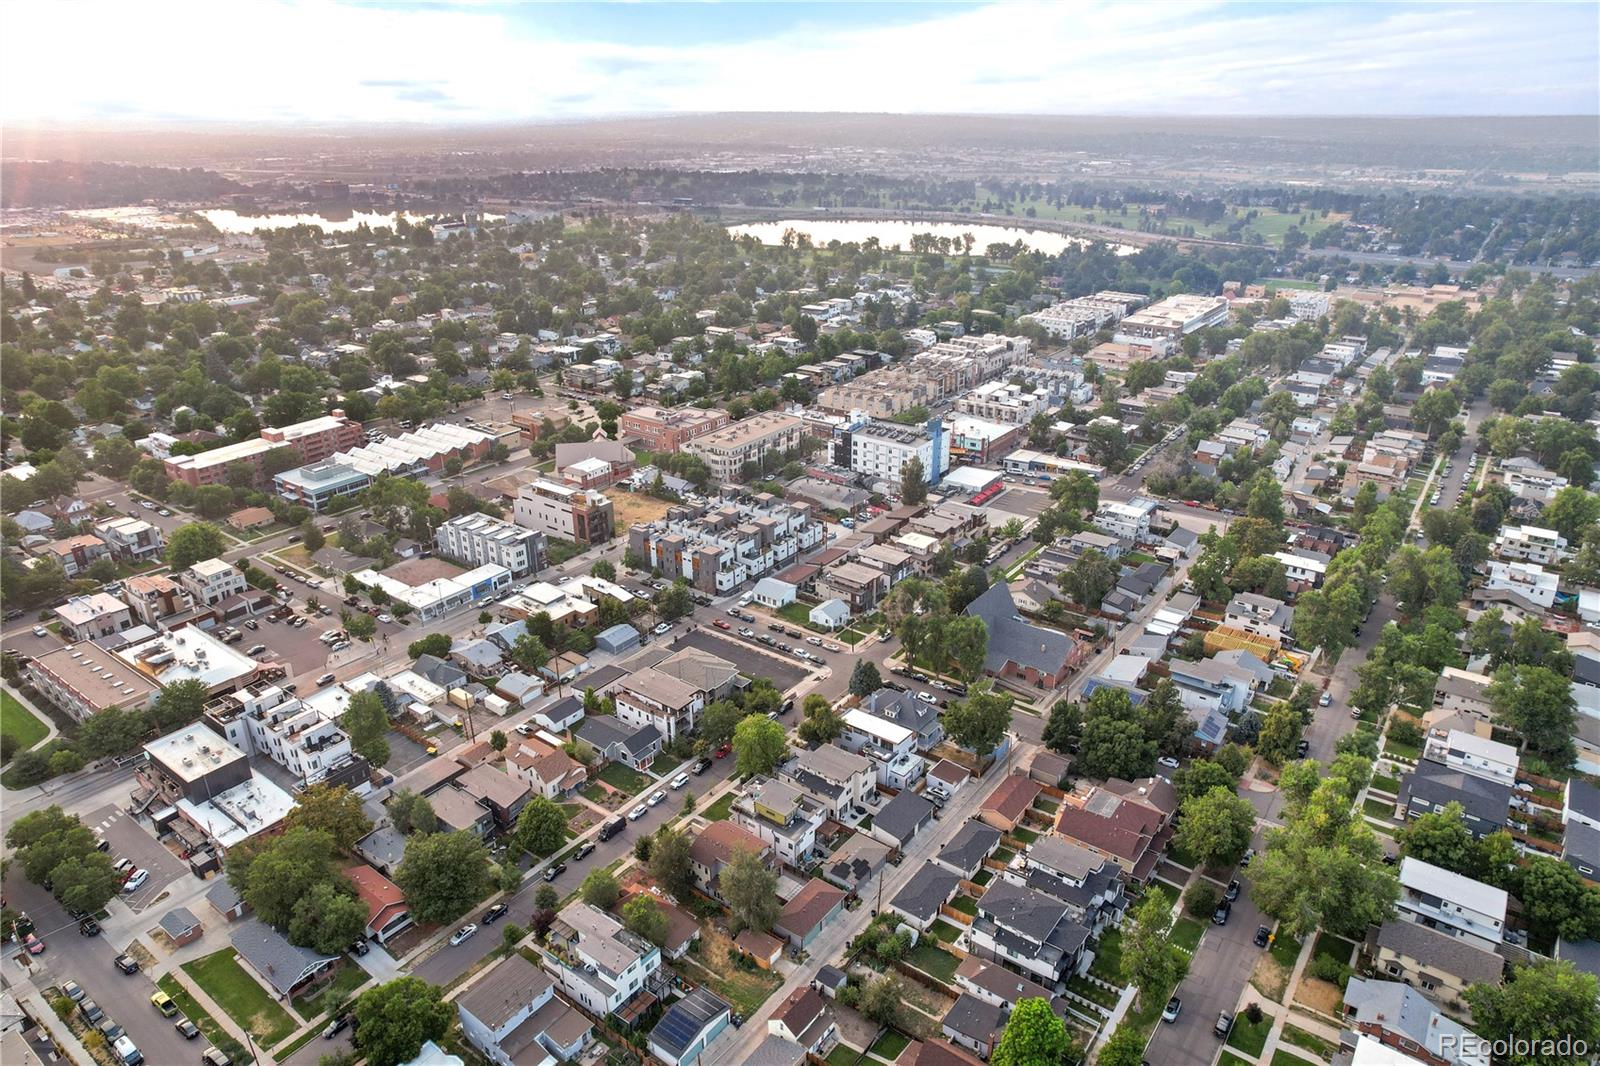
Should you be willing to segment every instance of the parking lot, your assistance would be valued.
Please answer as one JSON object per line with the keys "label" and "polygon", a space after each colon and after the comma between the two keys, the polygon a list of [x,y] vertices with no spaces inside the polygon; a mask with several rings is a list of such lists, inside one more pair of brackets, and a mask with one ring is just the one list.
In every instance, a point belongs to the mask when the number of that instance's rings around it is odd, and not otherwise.
{"label": "parking lot", "polygon": [[133,910],[142,911],[156,901],[173,882],[191,875],[187,865],[157,840],[145,824],[116,805],[106,805],[83,817],[84,824],[101,832],[110,845],[110,853],[115,857],[128,859],[149,872],[148,880],[135,892],[123,897]]}
{"label": "parking lot", "polygon": [[[692,647],[718,656],[734,664],[740,672],[751,678],[769,678],[781,693],[798,684],[809,673],[809,668],[788,657],[754,644],[745,639],[726,636],[715,630],[700,627],[670,639],[672,648]],[[757,632],[766,632],[764,626]]]}
{"label": "parking lot", "polygon": [[1036,517],[1049,507],[1052,501],[1048,493],[1016,486],[1011,486],[984,505],[1007,513],[1030,518]]}

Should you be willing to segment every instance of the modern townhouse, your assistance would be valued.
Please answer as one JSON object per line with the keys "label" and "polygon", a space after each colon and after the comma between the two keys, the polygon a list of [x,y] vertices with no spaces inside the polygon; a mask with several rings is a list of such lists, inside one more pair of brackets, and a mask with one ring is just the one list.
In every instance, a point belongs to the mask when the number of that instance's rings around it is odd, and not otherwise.
{"label": "modern townhouse", "polygon": [[778,777],[806,791],[821,803],[831,818],[843,824],[853,824],[867,813],[870,801],[876,798],[876,773],[872,760],[832,744],[822,744],[813,749],[799,748],[777,771]]}
{"label": "modern townhouse", "polygon": [[867,714],[911,731],[916,735],[915,745],[917,752],[928,752],[943,741],[945,735],[938,706],[914,698],[912,693],[882,688],[862,699],[857,709]]}
{"label": "modern townhouse", "polygon": [[349,736],[339,725],[350,695],[340,687],[324,689],[302,699],[271,682],[260,682],[207,702],[202,720],[237,748],[249,755],[265,756],[284,768],[304,785],[315,784],[333,776],[342,781],[364,771],[366,760],[354,754]]}
{"label": "modern townhouse", "polygon": [[591,1014],[602,1017],[622,1011],[639,993],[656,988],[661,962],[660,949],[627,929],[611,915],[580,900],[568,904],[559,913],[549,935],[554,954],[546,956],[545,968],[552,971],[563,990]]}
{"label": "modern townhouse", "polygon": [[89,641],[130,629],[134,624],[131,610],[127,604],[103,591],[86,595],[72,596],[52,611],[62,637],[73,642]]}
{"label": "modern townhouse", "polygon": [[1147,778],[1129,782],[1113,778],[1100,785],[1090,785],[1068,794],[1060,809],[1056,825],[1059,835],[1117,863],[1136,883],[1147,881],[1174,831],[1173,820],[1178,806],[1177,793],[1163,778]]}
{"label": "modern townhouse", "polygon": [[719,879],[721,871],[741,852],[750,852],[758,855],[766,866],[775,865],[774,853],[770,843],[731,820],[709,822],[692,841],[690,851],[690,867],[697,889],[713,899],[721,900]]}
{"label": "modern townhouse", "polygon": [[1008,965],[1057,990],[1089,960],[1085,952],[1090,936],[1089,929],[1072,918],[1068,907],[1060,901],[1022,885],[1002,880],[993,882],[978,901],[976,918],[959,939],[970,955]]}
{"label": "modern townhouse", "polygon": [[1425,814],[1442,812],[1451,802],[1461,805],[1465,827],[1477,838],[1506,828],[1509,804],[1513,792],[1511,784],[1490,779],[1455,768],[1430,756],[1419,761],[1416,768],[1402,778],[1399,799],[1400,810],[1405,818],[1413,820]]}
{"label": "modern townhouse", "polygon": [[1523,524],[1516,526],[1503,526],[1496,537],[1493,550],[1496,557],[1507,560],[1517,560],[1549,566],[1559,562],[1567,553],[1568,541],[1555,530]]}
{"label": "modern townhouse", "polygon": [[1493,949],[1502,942],[1508,899],[1506,891],[1445,869],[1410,857],[1403,857],[1399,869],[1400,896],[1396,906],[1400,917],[1453,936],[1466,939],[1484,948]]}
{"label": "modern townhouse", "polygon": [[78,535],[50,542],[39,549],[40,555],[57,563],[68,579],[80,577],[97,561],[111,557],[111,547],[98,536]]}
{"label": "modern townhouse", "polygon": [[816,854],[816,833],[828,816],[820,802],[788,782],[758,776],[751,779],[736,796],[731,807],[730,816],[735,823],[769,845],[780,863],[796,869],[805,869]]}
{"label": "modern townhouse", "polygon": [[866,756],[875,765],[878,784],[896,790],[910,787],[923,777],[927,763],[917,752],[918,734],[905,726],[856,708],[851,708],[842,715],[843,730],[837,742],[845,750]]}
{"label": "modern townhouse", "polygon": [[128,517],[113,519],[96,524],[95,529],[114,557],[123,561],[136,562],[160,556],[165,546],[164,536],[160,528],[144,520]]}
{"label": "modern townhouse", "polygon": [[1389,921],[1369,933],[1367,944],[1377,971],[1392,979],[1407,983],[1440,1002],[1462,1002],[1462,995],[1471,984],[1498,985],[1503,981],[1506,959],[1476,938],[1460,937],[1400,917]]}
{"label": "modern townhouse", "polygon": [[513,519],[518,526],[537,531],[546,537],[553,537],[586,546],[606,542],[615,534],[613,503],[603,494],[592,489],[560,484],[544,479],[537,479],[522,486],[513,503]]}
{"label": "modern townhouse", "polygon": [[1121,867],[1105,856],[1053,834],[1041,836],[1001,874],[1002,879],[1025,886],[1055,898],[1066,905],[1073,919],[1089,928],[1091,935],[1098,935],[1106,928],[1117,924],[1127,906],[1124,875]]}
{"label": "modern townhouse", "polygon": [[638,671],[618,684],[612,691],[618,719],[628,725],[637,727],[654,726],[667,743],[693,732],[706,702],[704,693],[692,685],[652,668],[646,668]]}
{"label": "modern townhouse", "polygon": [[796,562],[800,555],[823,543],[825,531],[810,506],[785,502],[764,492],[742,501],[720,501],[713,507],[673,506],[662,520],[629,528],[629,549],[669,578],[683,577],[698,590],[715,595],[725,594]]}
{"label": "modern townhouse", "polygon": [[198,605],[213,606],[230,597],[244,592],[247,586],[243,573],[232,565],[220,559],[209,559],[197,562],[179,575],[179,579]]}
{"label": "modern townhouse", "polygon": [[524,576],[536,573],[545,566],[545,534],[481,513],[472,513],[454,517],[441,524],[435,534],[436,548],[441,555],[461,562],[469,567],[496,566],[502,567],[514,576]]}
{"label": "modern townhouse", "polygon": [[[1455,1020],[1443,1013],[1420,992],[1401,981],[1365,979],[1353,977],[1345,988],[1343,1018],[1349,1032],[1370,1038],[1412,1060],[1432,1066],[1490,1066],[1487,1044]],[[1341,1044],[1352,1047],[1357,1043],[1342,1035]]]}

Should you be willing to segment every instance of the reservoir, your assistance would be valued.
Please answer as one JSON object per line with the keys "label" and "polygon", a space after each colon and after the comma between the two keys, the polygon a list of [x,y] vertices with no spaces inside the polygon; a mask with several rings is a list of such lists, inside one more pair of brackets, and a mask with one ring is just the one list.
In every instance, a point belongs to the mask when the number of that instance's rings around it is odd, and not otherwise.
{"label": "reservoir", "polygon": [[[352,232],[364,223],[370,228],[393,227],[395,215],[375,212],[343,211],[298,213],[245,214],[229,209],[208,209],[197,212],[224,234],[246,234],[261,230],[283,229],[299,225],[319,226],[327,233]],[[427,216],[407,213],[405,217],[412,223],[421,223]]]}

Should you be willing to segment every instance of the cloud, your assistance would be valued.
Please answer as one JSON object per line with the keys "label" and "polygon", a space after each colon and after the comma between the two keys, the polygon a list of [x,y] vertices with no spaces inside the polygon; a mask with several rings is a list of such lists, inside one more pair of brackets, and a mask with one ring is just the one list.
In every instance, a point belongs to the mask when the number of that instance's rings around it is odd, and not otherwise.
{"label": "cloud", "polygon": [[[451,4],[376,6],[319,0],[239,0],[221,5],[174,0],[153,20],[147,8],[106,0],[18,6],[7,12],[11,41],[71,41],[74,74],[60,78],[58,49],[13,49],[0,72],[5,121],[182,115],[198,120],[346,122],[511,121],[573,116],[735,110],[1107,114],[1400,114],[1593,113],[1600,94],[1600,6],[1589,4],[1133,4],[1088,0],[918,10],[918,18],[852,24],[849,5],[821,5],[799,17],[739,20],[743,39],[728,41],[718,4],[676,6],[692,43],[662,43],[642,24],[637,40],[625,40],[626,7],[605,9],[605,33],[583,34],[583,18],[543,19],[539,5]],[[247,44],[253,59],[247,73],[237,73],[227,54]],[[152,53],[201,57],[193,64],[148,64]]]}

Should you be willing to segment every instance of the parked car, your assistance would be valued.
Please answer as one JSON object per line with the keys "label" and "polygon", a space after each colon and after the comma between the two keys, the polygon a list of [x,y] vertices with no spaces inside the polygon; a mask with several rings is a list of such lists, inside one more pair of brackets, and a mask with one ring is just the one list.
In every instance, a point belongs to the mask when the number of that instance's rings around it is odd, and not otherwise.
{"label": "parked car", "polygon": [[671,631],[672,625],[668,622],[661,622],[656,625],[652,631],[655,635],[663,635]]}
{"label": "parked car", "polygon": [[196,1038],[200,1035],[199,1029],[195,1026],[193,1022],[186,1018],[180,1018],[174,1022],[174,1029],[186,1040],[192,1040]]}
{"label": "parked car", "polygon": [[651,794],[647,801],[650,806],[658,805],[665,800],[665,792],[661,790],[657,790]]}
{"label": "parked car", "polygon": [[712,765],[711,760],[702,755],[691,767],[690,772],[697,776],[704,774]]}
{"label": "parked car", "polygon": [[46,950],[46,944],[44,940],[40,938],[35,934],[30,932],[24,936],[23,943],[29,955],[35,955],[43,954]]}
{"label": "parked car", "polygon": [[324,687],[333,684],[335,680],[335,675],[330,672],[319,676],[316,680],[316,684],[320,687]]}
{"label": "parked car", "polygon": [[1258,927],[1253,940],[1255,946],[1262,948],[1267,947],[1271,936],[1270,930],[1268,926],[1263,925]]}
{"label": "parked car", "polygon": [[122,891],[126,893],[131,893],[136,891],[144,885],[149,877],[148,871],[143,869],[137,869],[128,879],[123,886]]}
{"label": "parked car", "polygon": [[48,636],[48,631],[42,626],[34,626],[32,632],[35,637],[42,638]]}
{"label": "parked car", "polygon": [[1218,1019],[1214,1026],[1214,1034],[1221,1039],[1226,1039],[1229,1035],[1233,1026],[1235,1016],[1223,1010],[1219,1015]]}
{"label": "parked car", "polygon": [[724,743],[715,750],[714,754],[715,758],[720,759],[725,757],[731,753],[731,745]]}
{"label": "parked car", "polygon": [[1231,914],[1231,903],[1224,901],[1217,906],[1213,913],[1212,919],[1213,923],[1221,926],[1225,926]]}
{"label": "parked car", "polygon": [[485,926],[492,924],[497,921],[508,913],[509,907],[505,902],[496,904],[488,909],[484,914],[481,920]]}
{"label": "parked car", "polygon": [[231,1059],[227,1054],[214,1047],[210,1047],[203,1052],[201,1062],[202,1066],[232,1066]]}
{"label": "parked car", "polygon": [[1162,1013],[1162,1021],[1169,1023],[1174,1023],[1177,1019],[1181,1011],[1181,1001],[1179,997],[1174,996],[1169,999]]}
{"label": "parked car", "polygon": [[712,620],[712,625],[721,630],[728,631],[732,628],[728,622],[721,618]]}
{"label": "parked car", "polygon": [[628,813],[628,820],[637,820],[642,817],[647,812],[647,808],[645,804],[640,804]]}
{"label": "parked car", "polygon": [[1241,889],[1241,883],[1236,879],[1230,881],[1224,893],[1224,900],[1228,902],[1235,901],[1239,896]]}
{"label": "parked car", "polygon": [[670,785],[673,789],[680,789],[687,785],[689,781],[689,774],[681,772],[671,780]]}
{"label": "parked car", "polygon": [[86,994],[82,987],[72,980],[69,980],[62,983],[60,987],[62,994],[75,1003],[81,1002],[85,997]]}
{"label": "parked car", "polygon": [[583,842],[576,850],[573,854],[573,862],[582,861],[595,851],[596,845],[592,842]]}
{"label": "parked car", "polygon": [[1327,692],[1324,692],[1319,699],[1319,705],[1325,707],[1331,705],[1332,699],[1331,694]]}
{"label": "parked car", "polygon": [[90,1025],[97,1025],[106,1016],[104,1012],[93,999],[84,999],[78,1003],[78,1008],[85,1021]]}
{"label": "parked car", "polygon": [[1177,759],[1170,756],[1161,756],[1157,761],[1160,766],[1170,769],[1177,769],[1181,766]]}
{"label": "parked car", "polygon": [[547,882],[552,882],[560,876],[566,869],[566,864],[558,862],[545,870],[542,878]]}
{"label": "parked car", "polygon": [[139,966],[137,959],[127,954],[121,954],[114,961],[114,965],[122,972],[126,975],[131,975],[138,972]]}
{"label": "parked car", "polygon": [[469,923],[459,929],[450,937],[450,946],[457,946],[463,943],[468,939],[475,935],[478,930],[476,925]]}
{"label": "parked car", "polygon": [[90,937],[99,935],[101,931],[101,926],[93,917],[83,919],[79,922],[78,927],[81,936]]}

